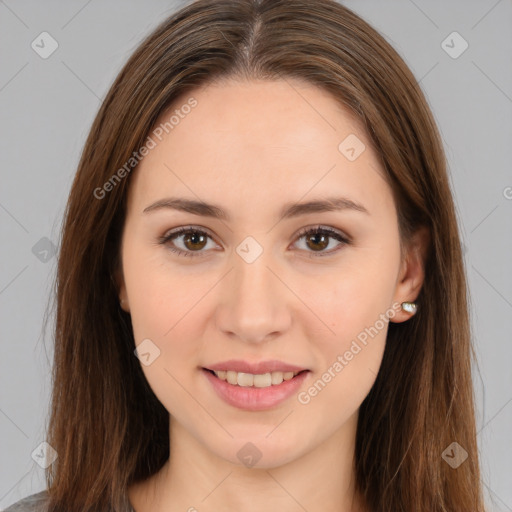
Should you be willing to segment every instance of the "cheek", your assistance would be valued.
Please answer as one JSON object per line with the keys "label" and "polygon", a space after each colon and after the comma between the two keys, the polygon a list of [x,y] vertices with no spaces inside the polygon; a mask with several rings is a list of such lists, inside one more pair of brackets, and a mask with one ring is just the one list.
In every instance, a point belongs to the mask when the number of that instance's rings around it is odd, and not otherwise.
{"label": "cheek", "polygon": [[[333,430],[347,421],[359,408],[373,386],[381,364],[384,352],[388,327],[389,303],[387,299],[389,295],[389,288],[385,280],[377,285],[365,276],[360,279],[354,277],[341,282],[334,288],[332,293],[324,296],[324,301],[317,304],[324,320],[331,330],[315,337],[316,359],[319,363],[315,369],[315,373],[308,386],[298,395],[297,399],[312,428]],[[330,418],[328,426],[321,418]]]}
{"label": "cheek", "polygon": [[201,350],[201,334],[205,330],[200,326],[206,317],[202,299],[213,285],[207,276],[195,278],[166,270],[161,265],[149,260],[135,259],[131,261],[127,257],[125,268],[125,279],[129,296],[132,325],[136,345],[144,343],[150,348],[149,352],[156,355],[147,366],[141,357],[141,367],[149,385],[158,399],[169,412],[176,413],[184,408],[194,410],[197,405],[184,389],[188,387],[189,380],[200,371],[196,369]]}
{"label": "cheek", "polygon": [[207,276],[201,276],[190,274],[176,266],[172,267],[167,265],[160,249],[139,247],[134,244],[133,248],[127,243],[125,252],[123,256],[123,268],[126,286],[129,298],[131,319],[136,342],[144,338],[154,338],[158,344],[165,339],[173,337],[173,333],[181,328],[184,320],[197,312],[193,306],[207,293],[209,280]]}
{"label": "cheek", "polygon": [[332,271],[323,282],[323,286],[317,286],[314,292],[309,286],[308,301],[314,310],[320,312],[320,317],[330,329],[332,335],[324,337],[327,344],[342,344],[348,340],[354,338],[367,327],[372,325],[389,309],[395,289],[396,275],[395,268],[397,263],[391,258],[381,258],[369,257],[363,257],[354,257],[352,262],[348,258],[342,268]]}
{"label": "cheek", "polygon": [[[319,368],[319,373],[325,374],[325,381],[330,382],[336,380],[344,390],[355,388],[366,390],[378,372],[384,350],[388,327],[389,303],[385,300],[388,296],[382,292],[379,297],[379,292],[373,288],[373,295],[364,295],[364,300],[355,300],[350,286],[345,284],[339,292],[337,298],[329,303],[325,303],[322,309],[330,329],[328,334],[318,337],[317,342],[319,360],[323,362],[323,367]],[[341,386],[341,380],[346,382]]]}
{"label": "cheek", "polygon": [[[129,301],[132,327],[142,369],[147,380],[154,393],[167,410],[172,411],[176,409],[178,396],[183,398],[183,389],[179,384],[187,381],[195,368],[193,364],[186,366],[183,361],[197,362],[198,345],[190,341],[200,338],[192,330],[201,328],[198,324],[201,312],[201,298],[208,291],[208,278],[191,279],[178,271],[170,272],[155,255],[158,251],[138,247],[128,239],[123,250],[123,272]],[[139,354],[150,352],[150,358],[145,358]]]}
{"label": "cheek", "polygon": [[[330,390],[322,393],[327,404],[331,399],[359,405],[369,391],[379,370],[383,355],[389,322],[389,318],[394,312],[390,310],[396,277],[394,270],[396,262],[390,255],[388,258],[360,257],[357,262],[348,262],[335,276],[331,275],[324,289],[317,288],[317,292],[309,295],[308,302],[313,310],[319,312],[319,317],[329,330],[324,329],[322,334],[309,333],[317,351],[317,359],[322,365],[317,370],[320,377],[319,390],[324,386]],[[313,396],[316,390],[310,390]]]}

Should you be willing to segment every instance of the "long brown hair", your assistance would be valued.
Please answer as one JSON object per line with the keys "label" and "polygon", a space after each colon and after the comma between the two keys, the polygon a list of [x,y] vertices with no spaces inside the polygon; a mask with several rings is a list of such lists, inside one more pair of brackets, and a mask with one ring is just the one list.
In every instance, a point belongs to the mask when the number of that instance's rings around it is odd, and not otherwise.
{"label": "long brown hair", "polygon": [[[179,96],[216,79],[229,78],[279,80],[300,79],[328,91],[362,123],[392,187],[399,216],[401,242],[406,241],[421,225],[429,229],[431,242],[426,263],[426,278],[418,299],[420,312],[406,323],[390,323],[383,361],[375,383],[361,406],[356,441],[356,484],[373,512],[479,512],[484,510],[480,481],[471,372],[473,352],[470,337],[466,283],[459,235],[442,142],[426,99],[409,68],[383,37],[356,14],[333,0],[198,0],[184,7],[157,27],[132,55],[112,85],[92,125],[71,190],[65,213],[56,285],[56,314],[53,389],[47,439],[59,457],[46,471],[50,512],[124,510],[128,486],[157,472],[169,457],[169,414],[150,389],[133,351],[135,346],[129,315],[120,310],[114,275],[119,263],[120,237],[125,215],[127,186],[136,167],[126,169],[126,162],[143,146],[161,113]],[[468,453],[468,458],[455,470],[441,455],[455,441]],[[123,167],[122,179],[107,183]]]}

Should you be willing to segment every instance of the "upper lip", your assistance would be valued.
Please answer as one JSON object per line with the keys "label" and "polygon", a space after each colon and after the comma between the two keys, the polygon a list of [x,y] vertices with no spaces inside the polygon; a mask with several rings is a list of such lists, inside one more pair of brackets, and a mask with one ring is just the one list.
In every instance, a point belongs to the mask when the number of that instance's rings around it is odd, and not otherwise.
{"label": "upper lip", "polygon": [[248,373],[256,375],[274,372],[299,372],[307,369],[306,368],[276,360],[269,360],[251,363],[243,360],[229,360],[207,366],[206,369],[217,371],[232,371],[244,373]]}

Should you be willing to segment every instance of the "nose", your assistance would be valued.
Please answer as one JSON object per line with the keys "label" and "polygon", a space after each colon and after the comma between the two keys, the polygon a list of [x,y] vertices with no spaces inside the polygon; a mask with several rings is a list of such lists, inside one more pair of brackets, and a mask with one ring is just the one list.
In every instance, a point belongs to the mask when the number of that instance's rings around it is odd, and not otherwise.
{"label": "nose", "polygon": [[248,343],[261,343],[277,337],[289,329],[292,317],[290,307],[293,294],[286,285],[283,278],[279,276],[278,266],[272,260],[267,251],[263,252],[255,261],[250,263],[242,258],[238,253],[233,252],[233,268],[223,280],[221,289],[220,300],[216,313],[217,327],[226,335]]}

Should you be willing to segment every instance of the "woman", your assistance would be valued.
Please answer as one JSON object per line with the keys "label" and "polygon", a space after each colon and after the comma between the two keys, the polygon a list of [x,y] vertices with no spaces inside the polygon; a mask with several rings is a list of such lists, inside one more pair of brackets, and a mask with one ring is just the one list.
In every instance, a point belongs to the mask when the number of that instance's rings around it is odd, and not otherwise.
{"label": "woman", "polygon": [[[47,441],[59,455],[47,471],[48,490],[30,498],[38,510],[58,511],[291,510],[455,512],[483,511],[470,372],[471,348],[462,254],[442,143],[424,95],[403,60],[376,31],[354,13],[334,1],[197,0],[164,21],[138,48],[114,82],[91,129],[69,198],[59,258],[54,383]],[[28,510],[28,499],[7,510]]]}

